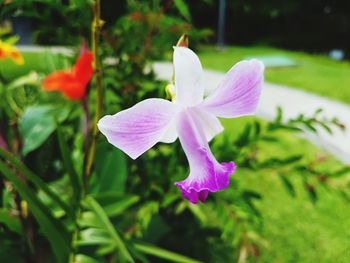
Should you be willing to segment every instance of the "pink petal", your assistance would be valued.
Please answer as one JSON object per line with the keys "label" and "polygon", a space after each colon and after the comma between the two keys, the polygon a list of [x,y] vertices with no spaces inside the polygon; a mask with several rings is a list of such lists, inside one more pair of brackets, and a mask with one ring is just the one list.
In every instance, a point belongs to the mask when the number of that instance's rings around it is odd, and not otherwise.
{"label": "pink petal", "polygon": [[229,118],[254,114],[257,108],[263,84],[264,78],[263,74],[264,70],[264,64],[255,59],[247,61],[241,61],[231,68],[218,88],[201,103],[200,107],[220,117]]}
{"label": "pink petal", "polygon": [[204,87],[202,84],[202,79],[203,71],[201,63],[198,57],[191,49],[184,47],[174,47],[173,61],[174,65],[174,71],[176,94],[176,103],[180,104],[184,106],[193,106],[198,104],[203,101]]}
{"label": "pink petal", "polygon": [[235,169],[235,165],[233,162],[225,163],[218,163],[210,149],[202,127],[196,117],[192,107],[180,112],[177,118],[177,125],[179,138],[188,160],[190,168],[190,175],[185,180],[175,183],[181,191],[184,197],[188,199],[192,203],[197,203],[199,199],[203,203],[206,199],[209,192],[216,192],[229,186],[229,175],[233,173]]}
{"label": "pink petal", "polygon": [[135,159],[160,141],[168,126],[178,111],[178,109],[175,104],[163,99],[147,99],[126,110],[121,111],[114,115],[107,115],[100,119],[98,123],[98,127],[101,133],[105,135],[110,143],[123,151],[132,158]]}

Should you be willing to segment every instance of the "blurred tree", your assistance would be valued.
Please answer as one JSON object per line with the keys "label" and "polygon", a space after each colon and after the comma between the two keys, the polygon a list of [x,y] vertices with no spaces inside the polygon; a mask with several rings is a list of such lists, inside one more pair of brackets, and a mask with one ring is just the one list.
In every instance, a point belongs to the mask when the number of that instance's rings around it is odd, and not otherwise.
{"label": "blurred tree", "polygon": [[[346,0],[333,1],[329,0],[312,0],[308,1],[298,0],[293,1],[283,0],[279,1],[273,0],[266,1],[242,0],[227,1],[226,25],[225,34],[227,43],[244,44],[244,45],[257,43],[270,44],[293,49],[299,49],[313,51],[327,51],[334,48],[346,49],[348,56],[350,52],[350,37],[348,33],[350,30],[350,2]],[[215,31],[218,19],[218,1],[207,0],[205,1],[199,1],[188,0],[193,20],[194,25],[198,27],[209,27]]]}

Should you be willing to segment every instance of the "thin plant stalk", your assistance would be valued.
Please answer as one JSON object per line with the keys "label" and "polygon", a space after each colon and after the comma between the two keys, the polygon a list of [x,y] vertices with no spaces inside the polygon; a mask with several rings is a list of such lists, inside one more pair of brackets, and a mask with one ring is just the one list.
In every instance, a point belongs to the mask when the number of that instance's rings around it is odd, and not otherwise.
{"label": "thin plant stalk", "polygon": [[87,182],[89,177],[90,177],[96,149],[96,144],[98,133],[97,123],[101,116],[102,110],[103,99],[102,80],[102,69],[101,64],[98,53],[99,47],[100,34],[103,23],[100,16],[101,13],[100,8],[100,0],[95,0],[93,7],[93,11],[94,17],[92,25],[92,43],[94,58],[95,85],[96,85],[97,96],[95,118],[92,129],[92,135],[91,142],[88,149],[86,161],[84,164],[84,176],[83,180],[85,190],[87,187]]}
{"label": "thin plant stalk", "polygon": [[[102,21],[100,17],[101,12],[100,9],[100,0],[95,0],[93,6],[92,38],[92,49],[94,58],[93,63],[94,68],[95,82],[97,94],[96,109],[95,116],[92,128],[92,133],[91,140],[89,140],[88,132],[90,127],[89,113],[87,101],[86,97],[83,98],[81,102],[84,113],[84,125],[83,129],[84,135],[84,152],[86,153],[84,161],[83,174],[83,183],[82,200],[85,196],[87,191],[88,181],[91,174],[92,167],[94,160],[96,148],[96,144],[98,133],[97,123],[101,116],[102,110],[103,101],[102,78],[102,69],[98,54],[99,46],[100,34],[102,26]],[[68,262],[73,263],[75,262],[76,250],[79,232],[79,228],[77,222],[81,215],[81,207],[78,207],[76,214],[76,228],[72,236],[71,245],[72,251],[69,256]]]}
{"label": "thin plant stalk", "polygon": [[89,131],[90,125],[89,110],[88,105],[87,96],[84,96],[81,100],[81,105],[83,112],[84,116],[83,117],[83,136],[84,140],[83,145],[83,151],[86,152],[87,152],[89,144]]}

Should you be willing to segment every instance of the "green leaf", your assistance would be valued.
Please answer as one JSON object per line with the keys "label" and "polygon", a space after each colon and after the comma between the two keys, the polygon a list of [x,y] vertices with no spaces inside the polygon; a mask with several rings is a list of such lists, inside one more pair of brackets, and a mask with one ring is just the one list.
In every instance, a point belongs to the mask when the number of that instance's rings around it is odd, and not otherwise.
{"label": "green leaf", "polygon": [[32,71],[28,73],[28,74],[15,79],[14,81],[9,84],[8,88],[11,89],[12,89],[24,86],[25,85],[39,85],[40,83],[39,75],[37,72],[33,71]]}
{"label": "green leaf", "polygon": [[235,143],[238,147],[243,147],[247,145],[249,141],[250,136],[252,128],[252,126],[249,122],[248,124],[246,124],[244,129],[243,131],[238,138]]}
{"label": "green leaf", "polygon": [[108,216],[111,217],[116,216],[121,214],[128,208],[139,201],[141,199],[137,196],[127,196],[119,200],[117,200],[112,203],[108,205],[104,206],[104,208]]}
{"label": "green leaf", "polygon": [[282,108],[279,106],[277,108],[277,113],[275,121],[275,123],[280,124],[282,124],[283,112]]}
{"label": "green leaf", "polygon": [[22,234],[22,226],[18,216],[11,215],[10,211],[8,209],[4,208],[0,208],[0,222],[6,225],[10,230],[19,234]]}
{"label": "green leaf", "polygon": [[145,254],[146,254],[158,257],[172,262],[183,263],[199,263],[202,261],[195,260],[190,258],[170,251],[151,245],[143,243],[134,243],[134,248]]}
{"label": "green leaf", "polygon": [[293,185],[285,176],[281,175],[279,177],[281,180],[288,193],[293,197],[297,196],[296,195],[296,193]]}
{"label": "green leaf", "polygon": [[110,236],[107,232],[99,228],[89,228],[85,229],[80,232],[80,236],[79,245],[94,245],[109,244],[113,243],[113,241]]}
{"label": "green leaf", "polygon": [[102,143],[97,146],[96,154],[95,169],[96,172],[93,179],[91,183],[93,193],[104,192],[124,192],[127,175],[127,168],[126,157],[124,153],[109,144],[105,143]]}
{"label": "green leaf", "polygon": [[10,153],[5,150],[1,148],[0,149],[0,156],[4,158],[4,160],[6,160],[19,172],[39,189],[43,191],[48,196],[56,203],[73,219],[74,215],[71,210],[69,206],[62,201],[60,197],[49,188],[46,182],[41,179],[40,177],[35,174],[28,168],[19,160]]}
{"label": "green leaf", "polygon": [[7,168],[6,164],[0,161],[0,171],[7,180],[11,181],[14,187],[17,191],[23,200],[27,201],[30,210],[40,226],[42,231],[51,244],[51,247],[55,255],[58,262],[67,262],[67,258],[69,254],[70,250],[69,241],[69,235],[67,231],[61,222],[52,216],[51,212],[49,210],[46,206],[42,204],[33,191],[24,184],[17,176],[14,172]]}
{"label": "green leaf", "polygon": [[305,128],[312,132],[317,133],[317,129],[313,126],[311,122],[305,122],[303,123],[305,127]]}
{"label": "green leaf", "polygon": [[332,130],[326,123],[320,122],[317,124],[321,125],[331,136],[333,134]]}
{"label": "green leaf", "polygon": [[15,35],[16,36],[12,36],[6,39],[5,42],[6,43],[10,45],[15,45],[18,41],[20,37]]}
{"label": "green leaf", "polygon": [[314,186],[308,183],[309,182],[304,182],[304,186],[308,194],[309,198],[312,203],[316,203],[318,199],[317,193]]}
{"label": "green leaf", "polygon": [[[139,201],[140,198],[137,196],[121,196],[120,194],[112,193],[104,193],[106,194],[96,196],[96,200],[98,201],[105,211],[108,217],[110,218],[121,214],[128,208]],[[88,226],[91,227],[100,227],[99,221],[96,217],[95,212],[87,211],[83,213],[80,221],[80,225],[84,227]]]}
{"label": "green leaf", "polygon": [[82,185],[81,181],[79,177],[74,168],[73,162],[71,156],[71,152],[73,151],[69,151],[67,145],[66,141],[65,141],[63,133],[59,125],[58,124],[57,131],[58,139],[62,157],[65,168],[68,173],[72,186],[75,199],[75,205],[79,204],[79,201],[81,197]]}
{"label": "green leaf", "polygon": [[91,196],[87,196],[85,200],[89,207],[96,215],[101,224],[106,231],[111,237],[112,239],[119,251],[122,259],[127,262],[134,262],[134,261],[127,248],[122,240],[120,236],[109,219],[105,211],[104,210],[96,200]]}
{"label": "green leaf", "polygon": [[54,132],[57,127],[57,122],[61,122],[65,120],[68,116],[69,110],[65,108],[58,108],[51,105],[43,105],[39,106],[29,106],[19,120],[19,131],[24,141],[22,152],[24,156],[36,149],[42,145],[50,135]]}
{"label": "green leaf", "polygon": [[174,0],[175,7],[177,8],[179,12],[187,21],[191,21],[191,17],[190,12],[188,6],[184,0]]}
{"label": "green leaf", "polygon": [[99,263],[102,262],[96,259],[82,254],[79,254],[75,256],[75,263]]}
{"label": "green leaf", "polygon": [[207,215],[204,213],[199,205],[188,204],[188,207],[189,209],[199,221],[203,224],[205,224],[207,221]]}
{"label": "green leaf", "polygon": [[340,177],[345,175],[349,173],[350,173],[350,166],[346,166],[344,167],[339,169],[329,174],[329,176],[334,177]]}

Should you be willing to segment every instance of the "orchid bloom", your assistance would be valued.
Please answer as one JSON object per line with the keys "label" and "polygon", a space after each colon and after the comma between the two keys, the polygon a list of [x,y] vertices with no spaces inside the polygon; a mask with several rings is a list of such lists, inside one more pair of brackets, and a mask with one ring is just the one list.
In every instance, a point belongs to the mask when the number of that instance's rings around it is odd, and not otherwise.
{"label": "orchid bloom", "polygon": [[174,47],[174,51],[175,97],[172,102],[162,99],[153,98],[142,101],[130,108],[113,115],[107,115],[100,119],[98,126],[100,130],[111,144],[120,149],[132,158],[135,159],[159,142],[170,143],[175,141],[178,137],[186,155],[190,168],[190,173],[186,180],[174,183],[181,191],[183,196],[193,203],[206,200],[209,192],[216,192],[229,186],[229,177],[236,169],[234,162],[220,163],[214,157],[207,142],[224,130],[217,117],[230,118],[254,114],[257,107],[263,83],[264,65],[257,60],[241,61],[232,67],[216,90],[204,99],[203,72],[199,58],[193,51],[185,47]]}
{"label": "orchid bloom", "polygon": [[0,40],[0,59],[5,58],[11,58],[16,64],[20,65],[24,64],[24,60],[21,54],[17,48],[11,45]]}
{"label": "orchid bloom", "polygon": [[92,64],[93,60],[93,53],[87,50],[84,50],[73,67],[67,71],[63,70],[59,70],[49,75],[44,79],[43,84],[44,89],[48,91],[61,91],[67,97],[72,100],[76,100],[80,99],[85,96],[87,85],[91,78],[93,74],[93,68]]}

